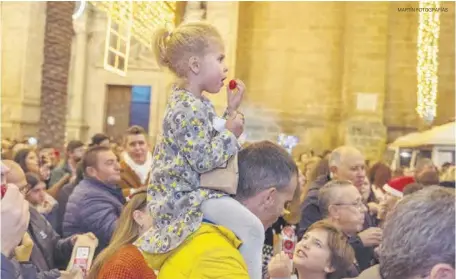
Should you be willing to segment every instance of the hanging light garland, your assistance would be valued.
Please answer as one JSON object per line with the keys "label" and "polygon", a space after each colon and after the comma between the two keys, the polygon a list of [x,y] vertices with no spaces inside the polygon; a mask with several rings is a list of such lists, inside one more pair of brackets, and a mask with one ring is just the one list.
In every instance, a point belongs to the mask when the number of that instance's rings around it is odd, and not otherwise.
{"label": "hanging light garland", "polygon": [[418,83],[417,100],[417,104],[416,111],[421,118],[428,123],[432,123],[436,116],[437,104],[436,105],[438,88],[438,44],[440,28],[440,3],[437,1],[420,1],[419,24],[417,46],[418,55],[417,72]]}

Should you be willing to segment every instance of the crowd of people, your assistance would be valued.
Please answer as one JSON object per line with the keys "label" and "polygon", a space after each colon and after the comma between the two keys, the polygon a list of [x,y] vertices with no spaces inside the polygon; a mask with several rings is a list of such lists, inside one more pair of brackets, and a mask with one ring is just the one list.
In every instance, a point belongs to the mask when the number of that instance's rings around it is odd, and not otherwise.
{"label": "crowd of people", "polygon": [[[160,64],[170,69],[179,79],[170,97],[163,122],[163,133],[156,147],[149,146],[148,136],[142,127],[132,126],[125,131],[121,145],[114,145],[108,135],[95,134],[88,144],[78,140],[68,141],[63,156],[51,146],[31,145],[27,142],[2,142],[1,228],[2,278],[78,278],[125,279],[262,278],[336,279],[349,278],[413,279],[418,278],[442,279],[455,277],[455,167],[448,163],[439,169],[430,159],[419,160],[412,176],[395,172],[382,161],[368,166],[362,152],[352,146],[345,146],[296,162],[287,150],[269,141],[252,142],[241,145],[239,141],[244,129],[244,116],[239,110],[247,87],[239,80],[231,81],[227,87],[227,109],[222,117],[217,117],[214,108],[203,92],[218,93],[224,85],[228,70],[225,66],[223,40],[215,28],[207,23],[186,23],[170,33],[166,30],[157,30],[156,49]],[[70,268],[74,246],[84,236],[97,242],[93,261],[87,273]],[[296,244],[288,255],[283,250],[283,231],[295,230]]]}

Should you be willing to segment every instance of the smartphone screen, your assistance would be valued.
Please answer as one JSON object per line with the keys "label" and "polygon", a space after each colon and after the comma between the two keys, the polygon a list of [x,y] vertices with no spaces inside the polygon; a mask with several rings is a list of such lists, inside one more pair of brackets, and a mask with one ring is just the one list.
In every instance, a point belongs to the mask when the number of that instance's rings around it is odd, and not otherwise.
{"label": "smartphone screen", "polygon": [[87,274],[88,268],[88,264],[90,252],[90,247],[82,246],[77,248],[76,253],[73,264],[73,268],[77,267],[77,268],[81,269],[82,272],[85,277]]}

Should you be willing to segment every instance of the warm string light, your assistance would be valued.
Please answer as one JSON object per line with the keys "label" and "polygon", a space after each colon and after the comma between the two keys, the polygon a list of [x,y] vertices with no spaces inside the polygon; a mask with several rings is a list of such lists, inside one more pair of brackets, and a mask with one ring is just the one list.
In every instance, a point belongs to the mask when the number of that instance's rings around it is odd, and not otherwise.
{"label": "warm string light", "polygon": [[418,54],[417,73],[418,80],[417,105],[416,110],[420,117],[429,123],[432,123],[436,115],[437,103],[436,105],[438,86],[438,44],[440,28],[440,3],[436,1],[420,1],[419,24],[417,47]]}

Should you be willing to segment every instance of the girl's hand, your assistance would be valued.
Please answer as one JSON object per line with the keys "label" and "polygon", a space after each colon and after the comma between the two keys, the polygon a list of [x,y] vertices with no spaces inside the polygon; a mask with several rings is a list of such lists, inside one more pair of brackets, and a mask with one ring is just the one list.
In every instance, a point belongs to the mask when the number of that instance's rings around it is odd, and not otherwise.
{"label": "girl's hand", "polygon": [[273,278],[287,278],[291,276],[293,269],[293,265],[292,261],[288,255],[283,252],[281,252],[281,253],[273,257],[268,265],[268,272],[270,277]]}
{"label": "girl's hand", "polygon": [[240,106],[246,89],[245,85],[241,80],[237,79],[236,80],[236,88],[232,91],[229,87],[229,83],[227,86],[227,95],[228,111],[231,113],[237,110]]}
{"label": "girl's hand", "polygon": [[233,133],[236,137],[237,139],[243,133],[244,129],[244,118],[242,114],[240,113],[236,113],[235,116],[228,119],[225,124],[225,128]]}

